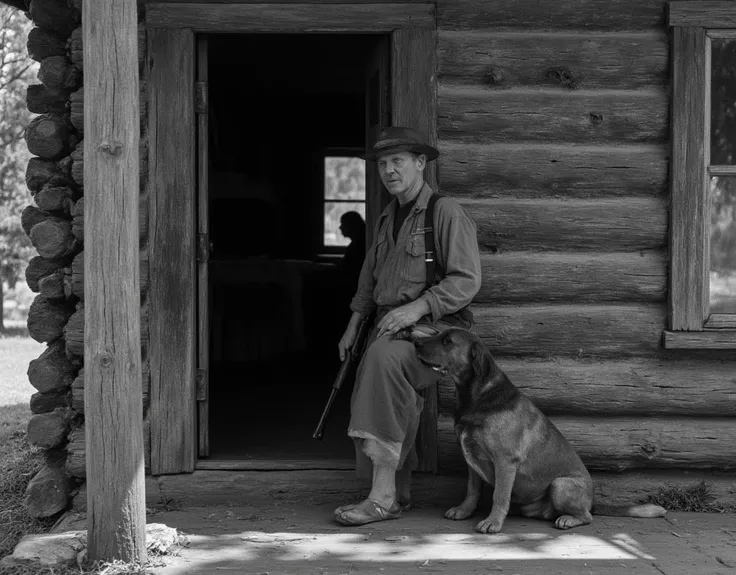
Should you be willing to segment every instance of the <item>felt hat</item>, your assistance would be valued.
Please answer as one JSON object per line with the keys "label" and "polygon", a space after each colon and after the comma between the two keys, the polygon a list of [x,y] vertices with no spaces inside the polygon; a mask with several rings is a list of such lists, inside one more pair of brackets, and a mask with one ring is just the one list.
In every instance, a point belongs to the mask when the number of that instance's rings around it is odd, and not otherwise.
{"label": "felt hat", "polygon": [[380,132],[372,148],[365,153],[364,158],[367,160],[374,160],[383,155],[390,153],[406,151],[413,152],[426,155],[428,161],[436,159],[439,155],[439,151],[428,143],[421,133],[410,128],[396,126],[386,128]]}

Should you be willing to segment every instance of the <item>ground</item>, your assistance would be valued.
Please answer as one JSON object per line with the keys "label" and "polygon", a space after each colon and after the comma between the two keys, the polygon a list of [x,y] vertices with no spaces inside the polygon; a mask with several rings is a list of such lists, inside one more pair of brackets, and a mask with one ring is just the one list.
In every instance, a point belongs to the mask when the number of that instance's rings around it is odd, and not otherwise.
{"label": "ground", "polygon": [[732,514],[702,513],[670,513],[667,518],[641,519],[595,517],[593,524],[568,531],[557,530],[548,522],[509,517],[501,535],[474,534],[473,527],[482,517],[481,513],[466,521],[454,522],[442,518],[443,508],[423,507],[410,511],[403,518],[360,527],[345,528],[332,520],[333,503],[288,502],[272,499],[257,501],[247,506],[240,505],[196,507],[176,510],[149,510],[148,522],[174,527],[187,536],[189,544],[174,556],[165,558],[164,565],[153,568],[155,575],[200,575],[229,572],[247,575],[417,575],[427,573],[528,575],[619,574],[689,575],[696,574],[733,574],[736,570],[736,516]]}

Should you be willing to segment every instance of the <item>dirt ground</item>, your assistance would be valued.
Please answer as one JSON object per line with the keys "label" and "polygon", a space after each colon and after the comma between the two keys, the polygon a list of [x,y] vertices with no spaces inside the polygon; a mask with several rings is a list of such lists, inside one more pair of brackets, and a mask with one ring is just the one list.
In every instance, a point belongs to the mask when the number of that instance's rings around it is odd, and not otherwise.
{"label": "dirt ground", "polygon": [[479,512],[471,519],[455,522],[443,518],[444,509],[427,507],[411,510],[400,519],[359,527],[343,527],[334,521],[332,509],[342,501],[312,503],[265,500],[255,505],[190,507],[185,510],[159,511],[148,515],[148,523],[162,523],[178,529],[188,537],[188,545],[155,570],[156,575],[184,575],[226,573],[273,575],[330,575],[450,573],[549,574],[654,574],[679,575],[736,573],[736,514],[671,513],[664,519],[639,519],[596,517],[593,524],[568,531],[558,531],[548,522],[509,517],[502,533],[488,536],[475,533],[472,528],[484,515]]}

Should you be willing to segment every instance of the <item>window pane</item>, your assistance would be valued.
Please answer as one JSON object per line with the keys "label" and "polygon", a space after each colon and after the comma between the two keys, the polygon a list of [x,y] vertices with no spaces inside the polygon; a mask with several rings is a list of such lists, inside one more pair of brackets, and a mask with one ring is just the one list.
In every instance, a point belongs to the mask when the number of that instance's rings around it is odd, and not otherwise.
{"label": "window pane", "polygon": [[736,39],[712,39],[711,64],[711,155],[710,164],[715,165],[736,165]]}
{"label": "window pane", "polygon": [[350,157],[325,157],[325,199],[365,200],[365,162],[362,158]]}
{"label": "window pane", "polygon": [[736,177],[730,177],[712,177],[710,186],[711,204],[710,251],[710,313],[736,313]]}
{"label": "window pane", "polygon": [[365,221],[365,202],[325,202],[324,229],[324,246],[346,246],[350,243],[350,239],[344,237],[340,231],[340,219],[345,212],[357,211]]}

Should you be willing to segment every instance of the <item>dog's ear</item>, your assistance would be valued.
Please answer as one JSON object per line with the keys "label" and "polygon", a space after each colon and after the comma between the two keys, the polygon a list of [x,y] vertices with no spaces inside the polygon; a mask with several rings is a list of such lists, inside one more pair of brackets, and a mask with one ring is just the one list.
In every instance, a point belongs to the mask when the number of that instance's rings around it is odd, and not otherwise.
{"label": "dog's ear", "polygon": [[474,376],[474,379],[484,381],[490,378],[492,366],[491,358],[490,354],[484,345],[480,342],[474,341],[471,346],[471,353]]}

